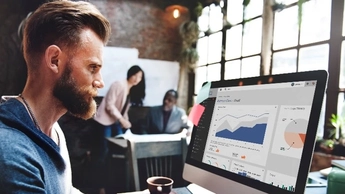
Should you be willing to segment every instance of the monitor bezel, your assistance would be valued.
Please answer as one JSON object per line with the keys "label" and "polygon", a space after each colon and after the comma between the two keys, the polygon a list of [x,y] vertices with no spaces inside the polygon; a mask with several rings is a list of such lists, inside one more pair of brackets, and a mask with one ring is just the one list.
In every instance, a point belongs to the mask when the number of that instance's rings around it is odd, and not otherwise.
{"label": "monitor bezel", "polygon": [[[203,173],[208,172],[217,175],[216,177],[227,179],[231,182],[239,183],[245,187],[247,186],[266,193],[279,193],[281,194],[304,193],[305,188],[310,166],[316,139],[317,128],[324,95],[327,82],[328,75],[327,71],[322,70],[313,71],[282,74],[276,75],[262,76],[221,81],[211,82],[211,88],[238,86],[244,86],[261,84],[282,83],[287,82],[310,81],[315,80],[316,84],[309,121],[307,129],[306,137],[296,184],[294,192],[285,190],[266,183],[244,177],[206,164],[201,161],[198,161],[191,158],[191,154],[192,146],[189,146],[185,163],[186,163],[183,176],[187,181],[203,186],[202,183],[194,182],[198,179],[185,174],[189,172],[188,168],[193,167],[193,169],[199,169]],[[191,137],[191,141],[189,145],[193,145],[196,131],[198,127],[194,125]],[[214,185],[214,188],[205,188],[217,193],[216,189],[223,185]]]}

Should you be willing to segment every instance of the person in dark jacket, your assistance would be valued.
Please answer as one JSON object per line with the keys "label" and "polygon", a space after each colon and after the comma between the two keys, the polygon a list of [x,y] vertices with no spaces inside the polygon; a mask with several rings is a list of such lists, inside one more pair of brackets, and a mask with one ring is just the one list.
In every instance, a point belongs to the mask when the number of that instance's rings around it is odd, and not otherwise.
{"label": "person in dark jacket", "polygon": [[147,134],[174,134],[178,133],[183,132],[184,129],[187,130],[191,127],[188,126],[188,119],[185,111],[181,108],[176,106],[178,95],[177,91],[173,90],[168,90],[165,95],[163,99],[163,103],[162,105],[150,107],[150,108],[146,117],[144,120],[142,127],[142,133]]}
{"label": "person in dark jacket", "polygon": [[95,6],[87,2],[59,1],[54,1],[43,4],[29,16],[25,24],[23,36],[23,50],[28,72],[27,82],[21,94],[4,102],[0,106],[0,193],[55,193],[64,194],[81,192],[72,186],[70,162],[64,135],[57,122],[59,118],[67,112],[75,116],[85,119],[91,118],[96,111],[96,103],[93,98],[97,95],[97,89],[104,86],[100,71],[102,64],[102,51],[110,36],[110,23],[99,11]]}

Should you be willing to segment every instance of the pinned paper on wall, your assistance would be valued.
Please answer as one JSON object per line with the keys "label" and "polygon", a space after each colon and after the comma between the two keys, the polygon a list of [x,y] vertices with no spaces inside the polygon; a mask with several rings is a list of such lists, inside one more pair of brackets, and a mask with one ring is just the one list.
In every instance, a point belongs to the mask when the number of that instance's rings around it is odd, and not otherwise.
{"label": "pinned paper on wall", "polygon": [[205,107],[199,104],[195,104],[192,108],[190,112],[188,117],[191,122],[192,120],[192,123],[196,126],[198,126],[199,121],[205,109]]}
{"label": "pinned paper on wall", "polygon": [[210,88],[211,86],[211,82],[207,82],[199,91],[199,94],[198,92],[196,103],[199,104],[209,97]]}

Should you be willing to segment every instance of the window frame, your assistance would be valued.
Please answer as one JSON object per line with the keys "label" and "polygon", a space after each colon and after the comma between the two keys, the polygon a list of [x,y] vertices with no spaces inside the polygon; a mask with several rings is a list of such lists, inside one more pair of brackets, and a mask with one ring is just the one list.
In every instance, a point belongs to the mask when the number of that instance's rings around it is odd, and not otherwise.
{"label": "window frame", "polygon": [[[267,8],[267,5],[271,6],[272,0],[263,0],[263,11],[262,15],[254,17],[253,19],[260,17],[262,17],[262,35],[263,39],[261,44],[261,53],[257,54],[261,57],[260,71],[260,75],[272,75],[273,59],[273,53],[294,49],[297,49],[296,66],[296,72],[298,71],[299,55],[300,49],[318,45],[327,44],[329,45],[328,68],[329,77],[325,94],[326,95],[325,108],[326,106],[325,117],[319,119],[324,119],[325,123],[323,127],[324,129],[323,138],[327,139],[329,136],[329,120],[332,114],[336,114],[338,110],[338,99],[340,93],[345,93],[345,88],[340,88],[339,82],[340,78],[341,56],[342,42],[345,41],[345,36],[343,36],[343,25],[344,5],[344,1],[332,0],[331,3],[330,39],[301,45],[300,42],[300,30],[298,33],[298,42],[297,46],[273,50],[273,39],[274,17],[274,12],[271,7]],[[241,53],[241,57],[228,60],[225,59],[226,39],[226,30],[229,30],[223,26],[222,32],[223,34],[222,45],[223,51],[220,63],[221,65],[220,76],[221,80],[224,80],[225,75],[225,64],[230,61],[241,60],[244,58],[252,57],[258,55],[251,55],[243,57],[242,52]],[[245,21],[243,18],[242,21],[236,25],[242,24],[242,33],[244,28]],[[289,5],[285,8],[297,6],[298,2]],[[227,0],[224,0],[224,9],[227,10]],[[211,65],[214,63],[203,65],[206,66]],[[242,36],[242,47],[243,45],[243,34]],[[266,38],[264,41],[264,36],[268,36]],[[269,28],[265,28],[266,25]]]}

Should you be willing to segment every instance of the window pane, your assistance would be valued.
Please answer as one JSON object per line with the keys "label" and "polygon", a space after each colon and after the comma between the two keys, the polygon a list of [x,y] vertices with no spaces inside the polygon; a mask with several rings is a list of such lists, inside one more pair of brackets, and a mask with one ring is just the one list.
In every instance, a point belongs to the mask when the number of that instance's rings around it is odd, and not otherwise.
{"label": "window pane", "polygon": [[289,47],[296,46],[298,42],[298,10],[297,6],[293,6],[293,7],[285,9],[280,12],[276,12],[275,16],[274,27],[274,32],[273,49],[275,50]]}
{"label": "window pane", "polygon": [[241,57],[242,39],[242,25],[237,25],[226,31],[226,57],[225,55],[226,60],[237,58]]}
{"label": "window pane", "polygon": [[211,5],[210,6],[210,21],[211,21],[209,26],[211,31],[214,32],[221,30],[223,26],[223,15],[221,11],[221,7],[220,6],[216,6],[213,4]]}
{"label": "window pane", "polygon": [[211,63],[220,62],[221,58],[222,48],[222,32],[218,32],[218,33],[213,34],[209,36],[209,41],[208,54],[208,63]]}
{"label": "window pane", "polygon": [[198,38],[197,47],[197,51],[199,55],[199,59],[197,64],[198,66],[202,65],[206,65],[207,64],[208,48],[208,37],[204,37],[199,39]]}
{"label": "window pane", "polygon": [[243,46],[242,55],[245,56],[251,55],[253,54],[257,54],[261,52],[261,48],[262,30],[262,18],[259,18],[245,23],[244,28],[243,42]]}
{"label": "window pane", "polygon": [[218,63],[219,64],[208,65],[207,70],[207,81],[219,81],[221,77],[220,75],[221,73],[220,74],[221,69],[221,65]]}
{"label": "window pane", "polygon": [[253,56],[255,57],[251,57],[243,59],[242,62],[241,77],[243,78],[248,77],[259,76],[260,74],[260,56]]}
{"label": "window pane", "polygon": [[339,85],[340,88],[344,88],[345,86],[345,43],[343,40],[342,44],[341,53],[341,59],[340,70]]}
{"label": "window pane", "polygon": [[206,70],[206,66],[201,66],[203,67],[197,67],[195,70],[195,89],[194,93],[197,94],[198,94],[198,93],[201,88],[202,84],[206,81],[207,81],[206,76],[207,71]]}
{"label": "window pane", "polygon": [[240,60],[236,60],[234,61],[230,61],[225,63],[225,73],[224,78],[225,80],[232,79],[240,78],[241,72],[241,62]]}
{"label": "window pane", "polygon": [[300,43],[302,44],[306,44],[320,41],[327,40],[330,38],[330,25],[331,5],[331,1],[327,0],[319,0],[315,1],[310,1],[303,4],[303,8],[301,28],[301,32]]}
{"label": "window pane", "polygon": [[242,22],[243,18],[243,4],[242,6],[243,0],[228,0],[227,13],[227,18],[228,22],[233,25]]}
{"label": "window pane", "polygon": [[207,31],[209,27],[209,7],[204,7],[206,8],[203,8],[201,16],[198,18],[198,22],[199,30],[203,32]]}
{"label": "window pane", "polygon": [[244,18],[245,20],[253,18],[257,16],[262,15],[263,7],[263,0],[252,0],[254,1],[250,1],[250,3],[248,5],[245,9],[245,14]]}
{"label": "window pane", "polygon": [[322,69],[323,70],[328,70],[328,60],[329,46],[328,44],[325,44],[321,45],[309,47],[308,47],[300,49],[298,71],[303,71],[318,70]]}
{"label": "window pane", "polygon": [[297,57],[297,50],[295,49],[291,50],[290,50],[279,52],[274,53],[273,56],[272,74],[280,74],[285,73],[296,72],[297,66],[296,67]]}

